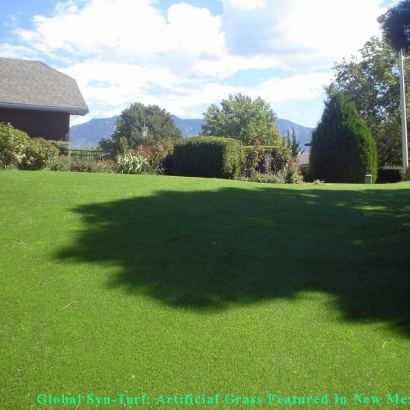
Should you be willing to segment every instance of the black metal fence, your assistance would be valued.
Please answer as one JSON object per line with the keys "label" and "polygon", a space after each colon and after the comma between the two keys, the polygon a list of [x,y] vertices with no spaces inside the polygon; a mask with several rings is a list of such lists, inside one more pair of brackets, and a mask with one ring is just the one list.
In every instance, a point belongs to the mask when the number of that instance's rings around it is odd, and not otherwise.
{"label": "black metal fence", "polygon": [[102,161],[111,160],[111,152],[105,153],[103,151],[97,150],[75,149],[71,149],[70,152],[71,159],[75,161],[77,160],[86,161],[96,161],[94,162]]}

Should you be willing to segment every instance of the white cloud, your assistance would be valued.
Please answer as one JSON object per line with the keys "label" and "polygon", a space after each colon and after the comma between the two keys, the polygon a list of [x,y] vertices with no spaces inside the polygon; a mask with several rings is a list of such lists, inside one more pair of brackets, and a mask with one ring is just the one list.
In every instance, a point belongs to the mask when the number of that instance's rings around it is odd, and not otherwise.
{"label": "white cloud", "polygon": [[[349,56],[361,48],[370,37],[379,33],[379,29],[376,19],[384,9],[379,6],[383,0],[346,0],[342,3],[334,0],[293,0],[289,2],[268,2],[263,10],[257,9],[253,10],[231,9],[228,14],[222,16],[222,28],[226,33],[227,48],[229,53],[245,57],[257,55],[262,56],[270,56],[279,61],[280,68],[290,70],[303,71],[329,67],[333,62]],[[224,4],[229,4],[231,0],[223,0]]]}
{"label": "white cloud", "polygon": [[[147,104],[156,104],[183,118],[198,117],[198,110],[227,98],[229,94],[243,93],[255,98],[259,95],[274,107],[293,101],[309,101],[323,94],[323,85],[328,85],[333,74],[329,73],[334,62],[357,52],[371,36],[380,32],[375,18],[386,10],[379,6],[383,0],[346,0],[342,3],[335,0],[303,0],[281,1],[251,0],[223,0],[224,14],[215,17],[205,8],[195,7],[178,0],[163,14],[156,8],[157,0],[70,0],[58,2],[52,16],[34,16],[32,29],[13,26],[14,42],[0,44],[0,55],[12,58],[26,58],[52,62],[54,67],[76,79],[94,117],[115,115],[135,101]],[[246,75],[241,86],[227,86],[228,80],[237,73],[257,68],[268,70],[281,69],[286,78],[266,78],[251,88],[246,82]]]}
{"label": "white cloud", "polygon": [[266,5],[266,0],[223,0],[225,10],[237,9],[244,10],[251,10],[261,8],[263,9]]}
{"label": "white cloud", "polygon": [[275,106],[283,102],[295,100],[301,101],[314,99],[323,94],[323,85],[329,85],[334,73],[328,72],[326,73],[322,73],[300,74],[291,76],[283,79],[271,78],[261,84],[252,94],[258,94]]}

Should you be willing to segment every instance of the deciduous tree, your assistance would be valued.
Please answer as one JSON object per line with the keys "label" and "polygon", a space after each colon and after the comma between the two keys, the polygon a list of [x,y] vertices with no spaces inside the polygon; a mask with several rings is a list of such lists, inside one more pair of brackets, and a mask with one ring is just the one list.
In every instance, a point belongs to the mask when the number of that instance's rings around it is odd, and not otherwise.
{"label": "deciduous tree", "polygon": [[[342,91],[359,112],[361,116],[366,122],[376,142],[378,153],[379,165],[401,165],[401,135],[399,75],[397,53],[386,44],[373,36],[360,51],[360,57],[352,56],[349,61],[345,59],[340,63],[336,63],[333,68],[335,72],[335,80],[329,87],[325,87],[329,97],[338,91]],[[406,72],[409,73],[410,67],[410,60],[405,58]],[[410,80],[407,76],[406,83]]]}
{"label": "deciduous tree", "polygon": [[[116,129],[109,140],[102,139],[99,144],[104,150],[109,150],[113,152],[123,152],[128,148],[132,148],[141,145],[152,145],[163,140],[174,140],[182,138],[182,134],[181,129],[177,128],[170,113],[156,105],[151,105],[145,106],[140,103],[133,103],[131,106],[122,111],[121,118],[117,120]],[[141,127],[145,124],[148,128],[148,137],[142,137]]]}
{"label": "deciduous tree", "polygon": [[203,115],[207,123],[201,126],[203,131],[202,135],[208,136],[227,137],[240,140],[245,145],[254,145],[258,139],[262,145],[280,145],[282,141],[279,129],[275,124],[277,117],[269,105],[260,96],[253,100],[248,96],[239,94],[232,96],[231,94],[227,100],[222,100],[220,109],[216,104],[212,104]]}

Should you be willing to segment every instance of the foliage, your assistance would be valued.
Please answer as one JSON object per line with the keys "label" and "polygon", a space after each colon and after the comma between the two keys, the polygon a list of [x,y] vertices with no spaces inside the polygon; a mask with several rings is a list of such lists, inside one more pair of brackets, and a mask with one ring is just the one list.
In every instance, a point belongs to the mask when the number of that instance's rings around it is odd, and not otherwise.
{"label": "foliage", "polygon": [[47,171],[71,171],[71,161],[72,163],[70,156],[65,156],[61,155],[59,156],[51,159],[45,169]]}
{"label": "foliage", "polygon": [[25,150],[28,144],[29,144],[30,138],[27,133],[16,129],[10,124],[4,124],[0,126],[0,163],[2,167],[6,168],[13,167],[17,167],[25,156]]}
{"label": "foliage", "polygon": [[225,178],[234,178],[240,174],[243,147],[241,142],[237,140],[229,138],[209,137],[191,137],[175,144],[173,157],[174,163],[174,174],[182,176],[193,176]]}
{"label": "foliage", "polygon": [[261,146],[258,140],[254,146],[244,146],[244,154],[242,158],[242,172],[243,176],[250,178],[256,173],[256,169],[263,159],[264,157],[265,147]]}
{"label": "foliage", "polygon": [[68,156],[70,153],[70,143],[67,141],[62,141],[50,140],[50,141],[59,151],[59,155],[62,156]]}
{"label": "foliage", "polygon": [[384,16],[384,19],[382,23],[383,40],[398,52],[401,48],[403,51],[408,53],[410,49],[410,0],[403,0],[388,10]]}
{"label": "foliage", "polygon": [[[367,124],[376,142],[378,153],[378,160],[381,165],[400,165],[402,161],[401,136],[399,71],[397,65],[397,53],[391,48],[373,36],[360,51],[360,57],[352,56],[350,61],[344,60],[340,63],[336,63],[333,68],[335,72],[335,80],[330,86],[325,88],[329,97],[342,90],[345,95],[356,108]],[[410,61],[407,57],[405,61],[406,73],[406,83],[410,82]],[[409,94],[406,95],[407,101],[409,101]]]}
{"label": "foliage", "polygon": [[295,184],[303,182],[303,178],[300,171],[299,166],[294,162],[292,162],[288,164],[287,163],[286,167],[271,175],[264,174],[259,172],[256,172],[248,176],[246,174],[235,179],[244,181],[264,183],[287,184]]}
{"label": "foliage", "polygon": [[377,182],[380,183],[395,183],[401,181],[403,178],[403,168],[401,167],[380,167],[379,169],[378,167]]}
{"label": "foliage", "polygon": [[287,166],[292,160],[293,159],[291,149],[287,147],[281,146],[279,147],[269,147],[270,150],[271,148],[272,156],[272,170],[275,174],[276,173],[282,170],[287,167]]}
{"label": "foliage", "polygon": [[302,176],[304,182],[313,182],[313,179],[311,175],[310,168],[309,166],[303,166],[305,167],[300,167],[301,176]]}
{"label": "foliage", "polygon": [[245,176],[241,176],[234,179],[236,179],[242,181],[253,182],[264,183],[281,184],[285,184],[285,180],[283,176],[279,174],[267,175],[259,172],[255,172],[252,176],[249,177]]}
{"label": "foliage", "polygon": [[288,130],[287,132],[286,139],[287,146],[291,149],[292,156],[295,157],[305,151],[301,149],[300,143],[297,139],[295,131],[293,127],[292,128],[292,132],[291,134]]}
{"label": "foliage", "polygon": [[0,162],[4,168],[15,167],[26,170],[40,170],[46,167],[48,162],[53,158],[58,156],[58,149],[50,141],[40,138],[31,139],[27,133],[16,129],[10,124],[3,125],[0,125]]}
{"label": "foliage", "polygon": [[140,174],[145,172],[149,170],[149,162],[147,158],[143,155],[139,155],[131,151],[123,154],[117,154],[116,161],[116,172],[124,174]]}
{"label": "foliage", "polygon": [[74,160],[69,156],[64,156],[60,155],[60,156],[54,158],[49,161],[45,171],[85,172],[96,173],[113,173],[115,165],[112,160],[106,161]]}
{"label": "foliage", "polygon": [[114,173],[114,161],[97,161],[79,160],[75,160],[71,162],[70,170],[73,172],[77,172],[100,173]]}
{"label": "foliage", "polygon": [[204,114],[203,114],[207,124],[201,126],[203,131],[202,135],[206,136],[227,137],[240,140],[245,145],[254,145],[257,139],[263,144],[270,145],[280,145],[282,138],[279,130],[275,123],[277,116],[266,102],[260,96],[253,100],[249,97],[239,93],[235,96],[229,95],[228,100],[222,100],[220,109],[216,104],[212,104]]}
{"label": "foliage", "polygon": [[49,141],[48,141],[43,138],[36,138],[34,139],[29,139],[26,146],[24,150],[24,156],[21,160],[18,166],[20,169],[27,170],[41,170],[45,168],[50,160],[57,157],[59,153],[59,151],[57,147]]}
{"label": "foliage", "polygon": [[173,143],[168,140],[164,140],[160,142],[156,142],[153,146],[145,145],[141,145],[136,147],[134,151],[136,155],[145,157],[148,161],[148,167],[145,172],[149,173],[153,173],[157,172],[160,163],[168,154],[172,154],[173,150]]}
{"label": "foliage", "polygon": [[313,132],[310,156],[310,167],[313,179],[322,179],[328,182],[362,183],[366,174],[371,174],[375,182],[377,175],[377,153],[375,143],[366,124],[352,104],[344,97],[343,93],[339,92],[328,99],[320,122]]}
{"label": "foliage", "polygon": [[[242,175],[241,180],[247,180],[255,182],[282,183],[299,183],[303,181],[303,178],[300,167],[293,156],[290,147],[272,147],[255,144],[256,146],[244,147],[244,152],[242,166]],[[271,150],[271,167],[272,175],[268,175],[262,172],[264,155],[266,150]]]}
{"label": "foliage", "polygon": [[157,172],[160,174],[169,175],[173,175],[174,173],[173,168],[174,166],[173,153],[170,152],[160,161],[158,165]]}
{"label": "foliage", "polygon": [[[121,118],[117,120],[116,129],[109,140],[103,139],[99,142],[99,146],[106,152],[111,151],[114,155],[120,153],[125,154],[129,148],[134,148],[141,145],[152,145],[163,140],[177,140],[183,137],[181,130],[176,127],[173,119],[170,113],[156,105],[151,105],[145,106],[140,103],[134,103],[130,106],[122,111]],[[148,128],[148,137],[142,137],[141,127],[145,124]]]}
{"label": "foliage", "polygon": [[294,184],[302,183],[303,182],[303,178],[300,167],[297,163],[296,160],[292,160],[281,170],[276,174],[281,175],[283,175],[285,182],[285,183]]}

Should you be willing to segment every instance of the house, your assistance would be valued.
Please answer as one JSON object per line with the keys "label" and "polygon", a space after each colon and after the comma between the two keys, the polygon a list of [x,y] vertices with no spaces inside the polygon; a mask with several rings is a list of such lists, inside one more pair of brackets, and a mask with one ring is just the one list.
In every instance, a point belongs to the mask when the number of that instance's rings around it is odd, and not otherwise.
{"label": "house", "polygon": [[308,168],[309,166],[309,153],[302,153],[297,156],[297,161],[298,165],[302,168]]}
{"label": "house", "polygon": [[89,111],[75,80],[43,63],[38,61],[20,60],[16,59],[0,58],[0,123],[10,123],[14,128],[24,131],[31,137],[42,137],[49,140],[69,141],[69,131],[70,115],[86,115]]}

